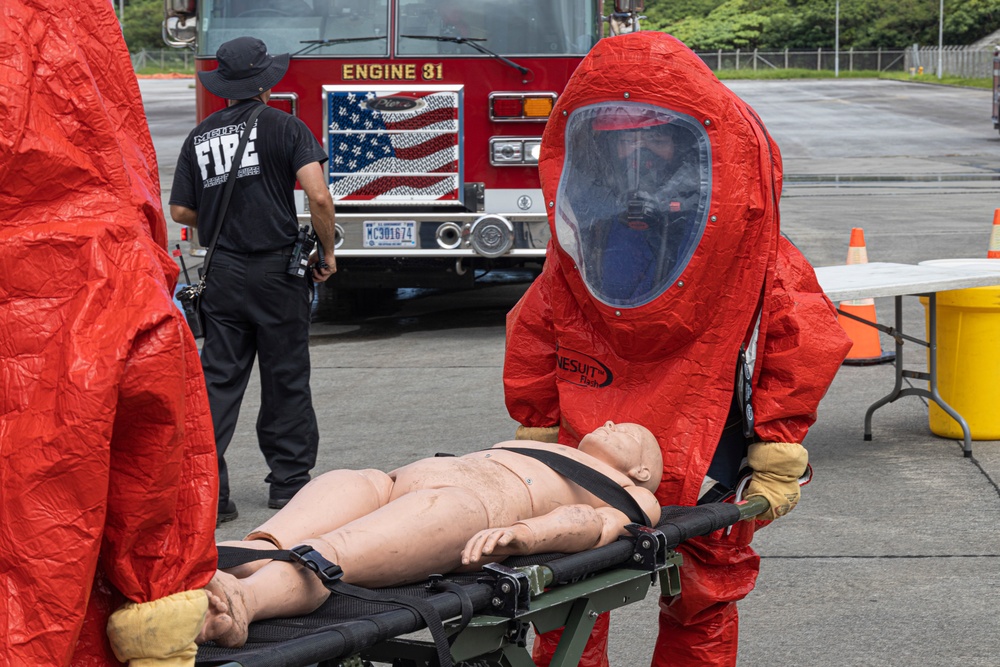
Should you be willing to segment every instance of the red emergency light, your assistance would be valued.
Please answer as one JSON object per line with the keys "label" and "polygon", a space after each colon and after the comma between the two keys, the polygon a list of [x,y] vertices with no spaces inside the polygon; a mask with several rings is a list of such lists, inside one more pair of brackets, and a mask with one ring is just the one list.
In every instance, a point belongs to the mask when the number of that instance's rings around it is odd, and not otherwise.
{"label": "red emergency light", "polygon": [[546,121],[551,113],[556,97],[556,93],[534,93],[530,94],[508,93],[492,93],[490,97],[490,118],[495,121]]}

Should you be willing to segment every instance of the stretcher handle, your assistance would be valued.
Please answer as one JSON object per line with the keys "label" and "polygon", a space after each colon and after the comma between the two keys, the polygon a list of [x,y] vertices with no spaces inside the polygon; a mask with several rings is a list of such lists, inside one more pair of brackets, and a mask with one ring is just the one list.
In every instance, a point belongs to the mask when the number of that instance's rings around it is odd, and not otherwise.
{"label": "stretcher handle", "polygon": [[740,511],[740,520],[752,518],[764,513],[770,508],[770,502],[763,496],[754,496],[737,504]]}

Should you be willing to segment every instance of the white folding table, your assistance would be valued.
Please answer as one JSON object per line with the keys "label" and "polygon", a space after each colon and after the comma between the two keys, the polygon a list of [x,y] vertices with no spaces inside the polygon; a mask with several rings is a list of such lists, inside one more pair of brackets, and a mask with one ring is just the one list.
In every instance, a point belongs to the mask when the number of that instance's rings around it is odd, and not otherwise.
{"label": "white folding table", "polygon": [[[971,435],[968,425],[962,416],[944,401],[938,390],[937,365],[937,320],[936,297],[937,292],[1000,284],[1000,266],[995,270],[979,266],[939,265],[916,265],[878,262],[861,264],[821,267],[815,269],[820,285],[833,303],[866,298],[894,296],[895,314],[895,327],[888,327],[859,318],[838,310],[843,315],[870,325],[893,337],[896,349],[895,372],[895,386],[891,392],[871,405],[866,411],[864,425],[864,441],[872,440],[871,420],[875,410],[903,396],[912,395],[922,396],[935,402],[961,426],[964,436],[963,452],[966,457],[972,456]],[[927,341],[903,333],[902,296],[924,296],[928,298]],[[929,349],[927,373],[903,368],[902,345],[906,339]],[[903,377],[927,381],[930,388],[903,387]]]}

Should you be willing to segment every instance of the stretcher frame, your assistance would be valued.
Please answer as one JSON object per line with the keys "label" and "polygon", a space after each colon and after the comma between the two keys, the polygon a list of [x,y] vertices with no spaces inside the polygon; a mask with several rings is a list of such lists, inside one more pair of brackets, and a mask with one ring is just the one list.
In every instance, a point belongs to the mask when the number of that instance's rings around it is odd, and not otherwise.
{"label": "stretcher frame", "polygon": [[[438,592],[425,599],[436,608],[444,620],[454,664],[481,667],[534,667],[527,641],[529,625],[541,632],[565,628],[550,664],[554,667],[571,667],[578,664],[599,614],[642,600],[658,580],[663,597],[681,594],[680,571],[684,558],[673,548],[689,537],[706,534],[766,511],[768,502],[759,496],[743,504],[714,503],[693,508],[664,508],[664,517],[654,529],[630,525],[631,536],[597,549],[556,558],[544,563],[511,568],[501,564],[486,565],[476,582],[461,586],[476,612],[465,627],[457,620],[462,614],[462,600],[453,592]],[[344,622],[317,632],[249,652],[231,648],[232,658],[199,655],[198,665],[225,667],[361,667],[371,662],[388,663],[401,667],[436,666],[439,660],[434,641],[413,634],[426,627],[416,613],[402,608]],[[359,625],[402,626],[406,631],[354,646],[350,645]]]}
{"label": "stretcher frame", "polygon": [[[535,665],[527,641],[528,626],[533,624],[539,633],[565,628],[550,664],[554,667],[570,667],[578,665],[598,615],[644,599],[658,576],[665,578],[679,591],[678,569],[682,560],[681,554],[671,551],[666,564],[654,573],[629,569],[617,569],[602,573],[586,580],[558,587],[531,599],[531,607],[512,618],[487,614],[475,616],[468,626],[454,634],[451,651],[456,664],[472,661],[481,666],[531,667]],[[394,664],[402,657],[417,664],[434,665],[435,655],[433,644],[428,641],[401,638],[388,640],[361,652],[361,659]],[[320,667],[332,667],[342,663],[332,662]]]}

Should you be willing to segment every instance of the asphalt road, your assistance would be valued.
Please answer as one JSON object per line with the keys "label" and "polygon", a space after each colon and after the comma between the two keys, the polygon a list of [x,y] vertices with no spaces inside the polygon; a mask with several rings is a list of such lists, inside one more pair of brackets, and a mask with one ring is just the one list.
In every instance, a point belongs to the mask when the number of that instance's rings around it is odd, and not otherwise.
{"label": "asphalt road", "polygon": [[[861,440],[865,408],[892,387],[893,369],[885,366],[842,368],[820,407],[818,419],[806,442],[817,474],[798,509],[756,536],[763,564],[757,587],[741,604],[740,665],[851,666],[992,666],[1000,664],[997,612],[1000,607],[1000,490],[1000,442],[975,442],[973,459],[963,458],[959,444],[930,434],[925,404],[909,396],[876,412],[873,443]],[[1000,207],[1000,137],[990,124],[990,92],[887,81],[731,82],[731,87],[758,110],[783,152],[785,175],[781,204],[783,229],[816,266],[844,263],[851,227],[864,228],[870,260],[913,263],[928,259],[985,256],[994,208]],[[515,425],[504,410],[501,382],[505,314],[523,291],[524,285],[502,284],[472,293],[424,295],[399,301],[391,312],[346,323],[312,325],[312,385],[323,439],[317,472],[339,467],[391,468],[438,451],[464,453],[511,437]],[[234,498],[242,516],[218,530],[219,539],[239,538],[267,517],[264,462],[256,446],[253,423],[260,395],[254,377],[229,456]],[[193,92],[185,81],[142,81],[141,85],[161,166],[161,179],[168,188],[179,144],[193,121]],[[656,630],[655,595],[614,614],[611,656],[613,665],[647,665]],[[907,299],[904,315],[907,330],[922,332],[924,312],[915,299]],[[877,300],[878,319],[891,324],[891,300]],[[905,359],[922,364],[924,350],[908,344]]]}

